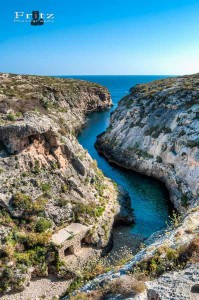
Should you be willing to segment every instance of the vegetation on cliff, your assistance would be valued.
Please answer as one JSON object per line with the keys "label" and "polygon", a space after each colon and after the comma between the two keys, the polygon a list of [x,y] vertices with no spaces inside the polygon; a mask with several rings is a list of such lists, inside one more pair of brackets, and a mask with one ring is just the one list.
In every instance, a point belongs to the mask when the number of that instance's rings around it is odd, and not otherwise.
{"label": "vegetation on cliff", "polygon": [[123,196],[109,179],[102,174],[87,152],[77,142],[75,134],[85,123],[85,114],[93,110],[101,110],[112,106],[109,93],[106,88],[96,84],[78,80],[47,77],[14,75],[15,74],[0,74],[0,204],[1,208],[0,219],[0,292],[24,289],[32,276],[47,276],[52,273],[60,277],[66,278],[75,276],[59,257],[57,250],[51,239],[53,233],[71,223],[77,222],[90,226],[87,243],[98,250],[107,246],[110,238],[111,230],[115,217],[120,212],[120,200]]}

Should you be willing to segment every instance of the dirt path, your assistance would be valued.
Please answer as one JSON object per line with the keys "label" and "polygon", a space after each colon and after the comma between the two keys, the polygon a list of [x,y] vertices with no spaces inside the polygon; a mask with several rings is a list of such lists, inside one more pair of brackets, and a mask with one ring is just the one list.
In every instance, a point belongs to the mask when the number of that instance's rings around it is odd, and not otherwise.
{"label": "dirt path", "polygon": [[[31,281],[29,286],[23,291],[19,293],[11,294],[4,295],[4,296],[0,298],[2,300],[35,300],[44,299],[48,300],[55,299],[59,299],[58,295],[59,296],[62,295],[66,290],[69,285],[70,282],[65,280],[58,280],[54,278],[41,278],[39,279],[33,280]],[[52,298],[55,297],[54,299]]]}

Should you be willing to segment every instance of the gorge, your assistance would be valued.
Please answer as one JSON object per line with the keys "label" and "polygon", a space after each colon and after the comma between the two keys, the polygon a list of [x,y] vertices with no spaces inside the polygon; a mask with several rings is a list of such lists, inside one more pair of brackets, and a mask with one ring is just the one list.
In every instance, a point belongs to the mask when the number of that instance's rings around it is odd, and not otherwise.
{"label": "gorge", "polygon": [[96,112],[88,115],[88,119],[86,127],[82,130],[78,136],[78,140],[83,147],[88,150],[92,157],[97,160],[99,168],[103,171],[105,175],[113,180],[118,184],[124,187],[128,192],[131,198],[132,206],[137,221],[128,230],[134,234],[139,234],[145,237],[149,237],[153,233],[164,228],[169,221],[169,217],[172,213],[173,207],[169,202],[169,196],[163,185],[158,181],[131,171],[120,168],[113,164],[109,164],[97,151],[94,146],[96,140],[96,136],[100,134],[103,130],[105,131],[109,124],[110,114],[114,111],[118,104],[118,101],[125,95],[129,94],[129,87],[141,83],[149,82],[158,79],[164,78],[164,76],[95,76],[78,76],[77,78],[99,83],[107,87],[110,91],[113,103],[113,108],[102,112]]}
{"label": "gorge", "polygon": [[[131,283],[142,288],[138,295],[131,290],[132,299],[153,299],[155,293],[161,298],[165,282],[164,273],[169,270],[171,277],[173,269],[182,276],[179,270],[189,266],[189,271],[198,281],[197,264],[198,250],[197,246],[198,230],[198,106],[198,75],[163,79],[156,77],[120,78],[120,89],[116,78],[109,78],[110,87],[106,84],[107,78],[81,78],[89,81],[73,79],[5,74],[0,74],[0,109],[1,116],[0,133],[1,150],[0,167],[1,190],[0,194],[1,216],[1,292],[5,293],[24,290],[33,278],[49,277],[53,274],[71,283],[69,290],[74,291],[82,279],[79,274],[88,260],[101,255],[103,251],[110,248],[113,223],[134,224],[128,227],[131,235],[140,234],[146,239],[153,233],[160,230],[147,240],[140,251],[124,265],[96,277],[81,288],[81,293],[76,296],[71,294],[71,299],[104,299],[105,292],[114,297],[113,287],[107,291],[107,285],[117,279],[121,286],[132,273]],[[167,191],[160,181],[164,182],[170,193],[170,198],[182,216],[174,215],[169,229],[165,227],[173,208],[170,204]],[[126,95],[118,104],[118,108],[111,113],[110,125],[108,124],[111,104],[110,95],[107,89],[98,84],[87,82],[95,81],[109,87],[112,94],[114,107],[122,96]],[[107,159],[121,167],[110,164],[95,151],[94,142],[99,133],[96,147]],[[189,276],[185,283],[187,287],[184,292],[186,300],[193,281]],[[153,280],[143,279],[143,273],[135,278],[137,267]],[[167,300],[172,298],[168,280]],[[97,291],[93,298],[90,294],[101,286],[103,290]],[[131,211],[130,204],[135,210],[135,221]],[[120,186],[126,189],[131,197],[131,203],[128,195]],[[5,295],[2,299],[12,299],[12,296]],[[85,128],[86,115],[92,111],[88,116],[88,122]],[[128,87],[135,85],[128,95]],[[64,258],[65,263],[60,259],[59,254]],[[73,263],[67,263],[69,256]],[[115,296],[119,296],[119,291],[115,292]],[[121,295],[122,299],[126,299],[125,295]],[[181,297],[181,290],[177,296]],[[144,174],[140,175],[134,171]]]}
{"label": "gorge", "polygon": [[[107,292],[110,297],[106,299],[117,299],[116,294],[120,294],[122,299],[198,299],[198,291],[196,292],[194,283],[199,281],[198,263],[199,247],[198,231],[199,227],[199,213],[198,209],[199,193],[199,165],[198,161],[199,141],[199,123],[198,119],[199,101],[199,76],[197,75],[185,76],[155,81],[151,83],[138,85],[131,89],[130,94],[126,96],[120,101],[117,109],[113,112],[109,126],[105,132],[98,137],[96,147],[109,161],[121,166],[159,179],[165,183],[170,192],[171,199],[181,215],[174,214],[173,222],[170,228],[153,235],[146,243],[144,249],[137,253],[133,259],[118,271],[112,271],[97,278],[82,288],[81,292],[95,290],[97,286],[104,286],[93,293],[102,297]],[[137,288],[143,283],[135,283],[138,278],[144,278],[145,286],[142,291]]]}

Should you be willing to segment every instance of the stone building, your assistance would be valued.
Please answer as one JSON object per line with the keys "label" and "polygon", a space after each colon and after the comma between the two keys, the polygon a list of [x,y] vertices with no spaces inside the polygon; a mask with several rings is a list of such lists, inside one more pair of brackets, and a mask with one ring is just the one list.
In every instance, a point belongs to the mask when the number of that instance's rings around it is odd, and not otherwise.
{"label": "stone building", "polygon": [[85,238],[90,228],[90,227],[77,223],[73,223],[68,226],[60,230],[52,236],[52,242],[57,246],[58,246],[59,257],[62,259],[66,259],[68,257],[72,255],[74,255],[84,247],[85,243]]}

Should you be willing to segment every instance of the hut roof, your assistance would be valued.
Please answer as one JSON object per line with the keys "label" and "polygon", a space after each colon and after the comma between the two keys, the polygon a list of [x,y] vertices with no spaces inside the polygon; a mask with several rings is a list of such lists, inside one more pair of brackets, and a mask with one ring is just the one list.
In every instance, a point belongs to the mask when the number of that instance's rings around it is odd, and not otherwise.
{"label": "hut roof", "polygon": [[62,229],[61,229],[56,233],[52,235],[52,242],[57,245],[60,245],[66,241],[66,240],[71,239],[76,235],[81,233],[84,232],[88,231],[89,227],[81,224],[79,223],[73,223],[68,226]]}

